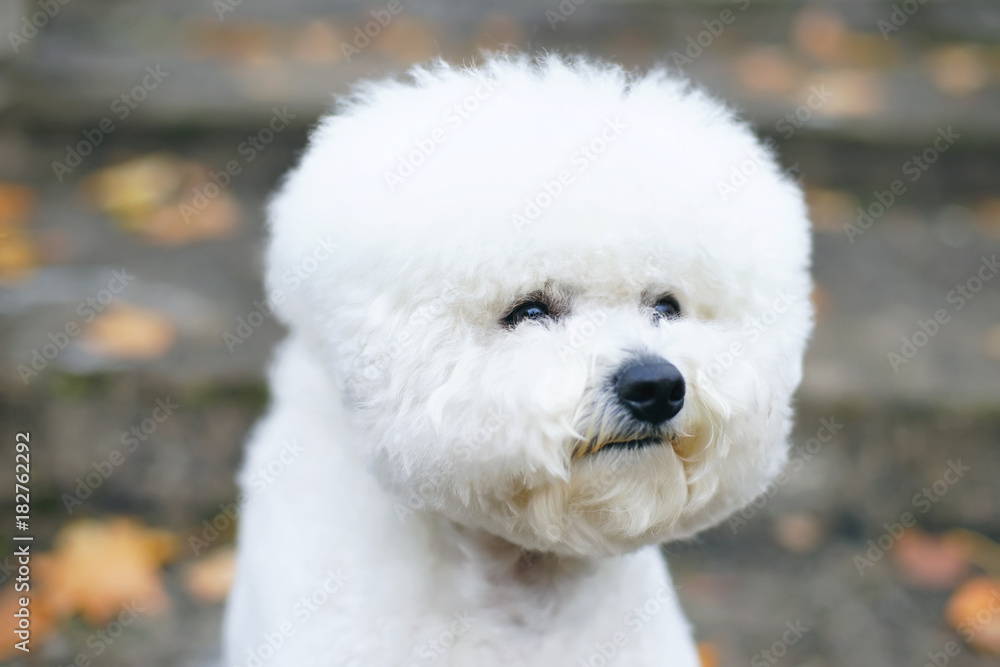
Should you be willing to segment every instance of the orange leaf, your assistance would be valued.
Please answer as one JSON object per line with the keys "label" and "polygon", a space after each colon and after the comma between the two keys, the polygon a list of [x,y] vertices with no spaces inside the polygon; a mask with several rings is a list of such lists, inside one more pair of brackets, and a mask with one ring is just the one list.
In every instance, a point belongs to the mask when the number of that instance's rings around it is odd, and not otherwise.
{"label": "orange leaf", "polygon": [[176,538],[166,531],[147,529],[134,519],[116,518],[108,521],[82,520],[68,525],[59,532],[53,553],[38,558],[37,569],[43,598],[56,615],[66,615],[78,612],[92,625],[103,625],[120,613],[124,604],[133,603],[146,613],[158,613],[169,602],[160,577],[160,566],[172,556],[176,548]]}
{"label": "orange leaf", "polygon": [[984,576],[980,576],[967,581],[952,595],[948,602],[945,615],[947,621],[959,634],[962,638],[980,651],[1000,655],[1000,581]]}
{"label": "orange leaf", "polygon": [[718,667],[720,663],[719,654],[718,650],[712,642],[706,641],[697,643],[697,648],[701,667]]}

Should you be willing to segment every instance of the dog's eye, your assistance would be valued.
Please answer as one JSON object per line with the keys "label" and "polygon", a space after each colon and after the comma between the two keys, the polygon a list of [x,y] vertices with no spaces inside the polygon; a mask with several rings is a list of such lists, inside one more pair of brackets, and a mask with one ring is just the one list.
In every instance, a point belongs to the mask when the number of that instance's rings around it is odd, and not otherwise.
{"label": "dog's eye", "polygon": [[658,319],[674,319],[680,317],[681,313],[680,305],[674,297],[668,295],[661,298],[654,306],[654,311]]}
{"label": "dog's eye", "polygon": [[544,303],[537,301],[529,301],[518,305],[507,315],[502,319],[502,323],[509,328],[514,328],[520,323],[525,320],[541,320],[547,318],[551,315],[549,307]]}

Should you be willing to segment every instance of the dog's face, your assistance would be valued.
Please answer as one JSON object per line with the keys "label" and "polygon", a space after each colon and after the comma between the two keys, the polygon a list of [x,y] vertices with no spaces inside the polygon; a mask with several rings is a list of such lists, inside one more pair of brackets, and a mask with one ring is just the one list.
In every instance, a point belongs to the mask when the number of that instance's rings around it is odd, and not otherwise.
{"label": "dog's face", "polygon": [[[802,354],[811,324],[808,227],[799,190],[780,175],[771,157],[715,103],[662,76],[628,82],[620,72],[551,63],[534,72],[524,62],[496,62],[476,73],[442,69],[416,74],[417,85],[383,84],[371,87],[342,114],[328,119],[273,204],[268,287],[281,295],[280,311],[336,382],[353,419],[356,446],[384,486],[399,497],[399,512],[432,511],[534,550],[583,555],[618,553],[695,532],[723,518],[761,492],[786,459],[792,393],[800,380]],[[304,262],[330,244],[337,246],[328,260],[315,260],[302,280]]]}

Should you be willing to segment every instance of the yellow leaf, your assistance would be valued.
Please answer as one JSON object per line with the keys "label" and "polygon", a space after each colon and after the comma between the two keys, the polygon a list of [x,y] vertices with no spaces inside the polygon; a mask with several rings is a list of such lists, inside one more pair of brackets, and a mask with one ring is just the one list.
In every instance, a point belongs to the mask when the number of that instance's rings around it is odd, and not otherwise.
{"label": "yellow leaf", "polygon": [[38,558],[37,569],[42,596],[55,615],[79,613],[92,625],[103,625],[120,613],[124,604],[133,602],[146,613],[157,613],[166,607],[168,598],[161,581],[160,568],[176,552],[176,538],[166,531],[145,528],[136,520],[128,518],[115,518],[107,521],[83,520],[66,525],[57,535],[54,552]]}
{"label": "yellow leaf", "polygon": [[127,305],[115,305],[98,316],[86,329],[82,343],[83,347],[93,354],[112,358],[127,359],[150,359],[159,357],[171,347],[175,339],[175,324],[165,315],[158,312]]}
{"label": "yellow leaf", "polygon": [[225,599],[231,587],[235,573],[235,552],[233,548],[226,547],[216,550],[195,562],[188,565],[184,573],[184,585],[188,592],[197,599],[206,602],[219,602]]}

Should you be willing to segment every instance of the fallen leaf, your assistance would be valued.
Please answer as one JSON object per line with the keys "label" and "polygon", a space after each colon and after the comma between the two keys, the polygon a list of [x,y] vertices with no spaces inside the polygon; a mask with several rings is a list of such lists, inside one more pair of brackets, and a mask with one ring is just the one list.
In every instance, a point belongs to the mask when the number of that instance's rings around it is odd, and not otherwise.
{"label": "fallen leaf", "polygon": [[809,187],[806,191],[806,197],[809,210],[814,229],[819,232],[834,233],[842,233],[845,224],[854,221],[858,204],[857,199],[850,193],[843,191]]}
{"label": "fallen leaf", "polygon": [[96,318],[85,330],[81,345],[91,353],[106,357],[122,359],[152,359],[160,356],[172,346],[176,336],[174,322],[162,313],[129,305],[118,304],[112,306]]}
{"label": "fallen leaf", "polygon": [[229,593],[235,574],[235,550],[228,547],[216,550],[195,562],[188,565],[184,573],[184,584],[187,591],[195,598],[204,602],[214,603],[223,601]]}
{"label": "fallen leaf", "polygon": [[184,182],[184,163],[174,156],[158,153],[134,159],[99,171],[84,182],[84,190],[90,193],[98,208],[112,217],[123,227],[132,231],[141,231],[148,216],[176,195]]}
{"label": "fallen leaf", "polygon": [[931,535],[915,527],[906,530],[898,540],[891,553],[894,564],[904,579],[913,585],[932,590],[945,590],[950,588],[968,574],[971,566],[964,556],[961,548],[939,536]]}
{"label": "fallen leaf", "polygon": [[192,51],[201,56],[219,60],[245,64],[278,51],[277,46],[283,36],[280,24],[270,24],[266,22],[244,21],[226,25],[216,21],[207,22],[199,20],[190,34]]}
{"label": "fallen leaf", "polygon": [[317,19],[308,22],[305,27],[298,31],[294,36],[291,49],[291,54],[293,58],[301,62],[312,64],[329,64],[337,61],[343,56],[340,46],[342,39],[335,24],[329,20]]}
{"label": "fallen leaf", "polygon": [[832,10],[815,6],[807,6],[797,13],[792,24],[793,40],[799,50],[818,60],[829,63],[845,61],[847,53],[849,30],[840,16]]}
{"label": "fallen leaf", "polygon": [[30,187],[18,184],[0,182],[0,231],[25,224],[30,217],[35,203],[35,192]]}
{"label": "fallen leaf", "polygon": [[169,601],[161,580],[160,567],[176,552],[176,538],[166,531],[146,528],[136,520],[122,517],[104,521],[82,520],[66,525],[57,535],[53,552],[38,558],[37,569],[42,595],[54,614],[59,616],[80,613],[87,622],[97,626],[105,624],[121,612],[124,604],[133,603],[147,613],[156,613],[164,609]]}
{"label": "fallen leaf", "polygon": [[940,91],[953,96],[967,96],[979,91],[985,87],[989,80],[989,70],[980,50],[976,46],[965,45],[941,46],[927,55],[927,65],[932,82]]}
{"label": "fallen leaf", "polygon": [[220,192],[215,198],[209,199],[205,198],[162,207],[151,214],[146,222],[143,232],[149,241],[157,244],[178,245],[200,240],[228,238],[238,229],[241,218],[240,209],[234,198],[225,192]]}
{"label": "fallen leaf", "polygon": [[701,667],[717,667],[720,665],[719,652],[715,645],[711,642],[707,641],[703,641],[697,643],[697,648]]}
{"label": "fallen leaf", "polygon": [[23,229],[0,229],[0,280],[9,281],[16,281],[27,277],[38,264],[39,254],[36,241],[33,236]]}
{"label": "fallen leaf", "polygon": [[375,51],[392,58],[398,63],[405,65],[425,60],[436,54],[438,50],[438,43],[429,23],[414,19],[395,17],[372,42],[371,48]]}
{"label": "fallen leaf", "polygon": [[1000,324],[996,324],[988,328],[983,337],[983,342],[982,346],[984,354],[988,357],[995,360],[1000,361]]}
{"label": "fallen leaf", "polygon": [[812,108],[817,116],[848,118],[868,116],[882,111],[886,105],[884,77],[874,72],[844,68],[823,72],[810,77],[801,84],[798,97],[806,100],[815,88],[828,92],[828,99]]}
{"label": "fallen leaf", "polygon": [[1000,656],[1000,581],[986,576],[980,576],[967,581],[952,595],[947,604],[945,616],[950,626],[955,629],[962,638],[980,651]]}
{"label": "fallen leaf", "polygon": [[814,515],[807,513],[789,513],[781,516],[775,521],[774,532],[777,543],[788,551],[798,554],[805,554],[815,551],[821,543],[824,533],[823,525]]}
{"label": "fallen leaf", "polygon": [[736,63],[736,74],[743,87],[752,94],[781,93],[787,92],[794,88],[802,74],[802,69],[783,49],[776,47],[758,47],[750,48]]}
{"label": "fallen leaf", "polygon": [[974,208],[975,212],[975,222],[977,227],[984,235],[996,238],[1000,238],[1000,197],[990,197],[978,203]]}

